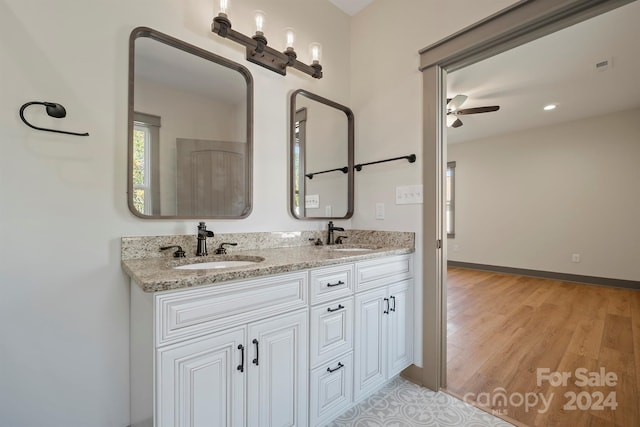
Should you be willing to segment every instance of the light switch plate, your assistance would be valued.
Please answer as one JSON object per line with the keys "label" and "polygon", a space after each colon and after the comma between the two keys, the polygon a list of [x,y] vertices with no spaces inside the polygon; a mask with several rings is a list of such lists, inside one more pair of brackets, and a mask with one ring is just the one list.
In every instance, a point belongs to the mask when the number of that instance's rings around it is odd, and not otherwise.
{"label": "light switch plate", "polygon": [[410,186],[402,186],[396,187],[396,204],[400,205],[403,204],[423,204],[423,185],[412,185]]}
{"label": "light switch plate", "polygon": [[319,208],[320,201],[319,200],[319,195],[315,194],[317,195],[309,195],[305,196],[305,208],[309,209],[312,208]]}

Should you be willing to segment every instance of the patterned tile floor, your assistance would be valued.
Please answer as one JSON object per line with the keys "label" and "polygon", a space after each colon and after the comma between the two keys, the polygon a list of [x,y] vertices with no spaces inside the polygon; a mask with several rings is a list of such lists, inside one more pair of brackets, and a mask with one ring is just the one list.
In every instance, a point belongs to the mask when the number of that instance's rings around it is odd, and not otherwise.
{"label": "patterned tile floor", "polygon": [[376,393],[349,410],[328,425],[332,427],[411,427],[415,426],[444,427],[512,427],[512,424],[506,422],[447,394],[442,392],[435,392],[418,386],[398,376]]}

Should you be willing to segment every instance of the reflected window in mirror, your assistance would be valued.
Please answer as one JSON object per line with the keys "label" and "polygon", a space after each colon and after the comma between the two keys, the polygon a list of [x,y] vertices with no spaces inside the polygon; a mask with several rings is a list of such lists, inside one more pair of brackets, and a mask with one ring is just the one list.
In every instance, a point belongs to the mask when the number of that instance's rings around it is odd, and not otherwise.
{"label": "reflected window in mirror", "polygon": [[246,68],[202,49],[146,27],[133,29],[130,39],[129,100],[129,208],[136,216],[147,218],[234,219],[248,217],[252,206],[252,144],[253,94],[252,77]]}
{"label": "reflected window in mirror", "polygon": [[303,90],[297,90],[291,95],[290,130],[290,209],[293,216],[299,219],[341,219],[350,218],[353,212],[353,193],[354,175],[353,165],[354,149],[353,145],[354,127],[354,116],[349,108],[327,99]]}
{"label": "reflected window in mirror", "polygon": [[301,180],[303,176],[301,166],[301,153],[304,153],[304,147],[306,139],[306,118],[307,112],[306,108],[302,108],[296,111],[294,124],[295,128],[293,154],[294,158],[293,159],[294,175],[296,178],[294,183],[294,198],[293,203],[294,215],[300,216],[301,212],[300,199],[300,189],[304,187],[304,183]]}
{"label": "reflected window in mirror", "polygon": [[157,175],[154,178],[152,171],[157,171],[158,167],[159,129],[161,125],[161,121],[160,117],[134,112],[133,151],[133,203],[137,211],[151,216],[157,209],[157,205],[154,209],[153,202],[158,199],[158,195],[154,196],[154,192],[159,190]]}

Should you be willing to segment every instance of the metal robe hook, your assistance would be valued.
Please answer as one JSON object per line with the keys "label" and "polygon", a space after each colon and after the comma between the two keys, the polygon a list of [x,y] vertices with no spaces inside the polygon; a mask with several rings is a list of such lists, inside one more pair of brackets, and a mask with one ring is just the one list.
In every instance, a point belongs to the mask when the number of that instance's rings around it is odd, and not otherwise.
{"label": "metal robe hook", "polygon": [[38,127],[31,124],[25,119],[24,115],[24,111],[28,106],[33,105],[42,105],[46,107],[46,111],[49,116],[56,118],[64,118],[66,115],[66,110],[61,104],[49,102],[37,102],[28,102],[22,105],[19,111],[20,117],[25,124],[33,129],[51,132],[74,135],[79,136],[89,136],[89,133],[80,133],[44,128]]}

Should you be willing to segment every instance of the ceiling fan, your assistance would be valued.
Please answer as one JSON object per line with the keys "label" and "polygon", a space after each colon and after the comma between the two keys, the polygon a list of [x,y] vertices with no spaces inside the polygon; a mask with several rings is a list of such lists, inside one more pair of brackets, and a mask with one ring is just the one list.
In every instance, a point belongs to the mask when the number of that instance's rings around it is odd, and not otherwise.
{"label": "ceiling fan", "polygon": [[501,109],[499,106],[489,106],[460,109],[459,108],[467,99],[467,95],[457,95],[453,98],[447,98],[447,127],[457,128],[463,125],[462,121],[456,116],[491,112]]}

